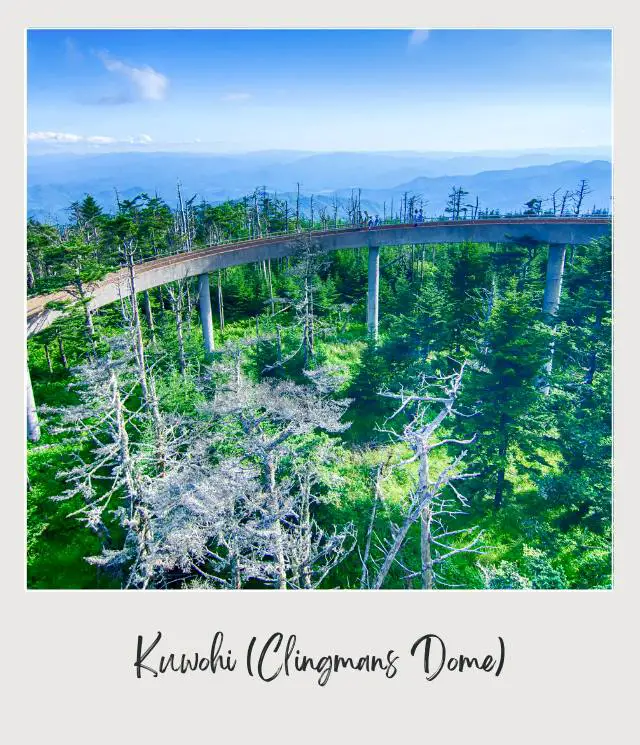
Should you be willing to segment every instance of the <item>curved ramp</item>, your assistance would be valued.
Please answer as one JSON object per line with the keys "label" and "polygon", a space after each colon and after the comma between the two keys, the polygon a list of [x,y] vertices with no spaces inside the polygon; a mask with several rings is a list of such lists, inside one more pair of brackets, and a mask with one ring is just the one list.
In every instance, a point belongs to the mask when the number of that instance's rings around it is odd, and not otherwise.
{"label": "curved ramp", "polygon": [[[208,247],[144,262],[136,265],[136,290],[140,292],[178,279],[202,275],[222,268],[293,255],[299,250],[300,240],[309,238],[324,251],[363,247],[373,248],[391,245],[460,243],[536,243],[548,245],[581,245],[610,234],[612,221],[608,218],[505,218],[493,219],[429,222],[418,225],[383,225],[372,229],[352,228],[283,235]],[[65,291],[30,298],[27,303],[27,335],[31,336],[43,330],[65,312],[46,307],[52,301],[74,301],[73,295]],[[129,295],[128,275],[125,269],[109,274],[100,281],[88,287],[91,297],[90,308],[97,309]]]}

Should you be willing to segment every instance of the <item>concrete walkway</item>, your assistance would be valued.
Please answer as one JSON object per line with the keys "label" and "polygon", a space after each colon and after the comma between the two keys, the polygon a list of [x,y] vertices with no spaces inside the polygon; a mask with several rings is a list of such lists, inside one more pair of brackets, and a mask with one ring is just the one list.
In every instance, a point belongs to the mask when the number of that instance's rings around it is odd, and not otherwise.
{"label": "concrete walkway", "polygon": [[[213,246],[139,263],[136,267],[136,290],[140,292],[178,279],[203,275],[222,268],[294,255],[300,247],[300,240],[309,238],[325,251],[359,247],[376,248],[387,245],[440,244],[469,242],[480,243],[513,243],[534,241],[546,245],[581,245],[611,233],[611,219],[604,217],[563,218],[513,218],[428,222],[418,225],[384,225],[372,229],[352,228],[291,234]],[[74,297],[65,291],[29,298],[27,305],[27,336],[41,332],[64,312],[49,309],[45,306],[52,301],[74,301]],[[109,304],[129,294],[128,272],[121,270],[112,273],[88,288],[92,298],[90,304],[92,310]]]}

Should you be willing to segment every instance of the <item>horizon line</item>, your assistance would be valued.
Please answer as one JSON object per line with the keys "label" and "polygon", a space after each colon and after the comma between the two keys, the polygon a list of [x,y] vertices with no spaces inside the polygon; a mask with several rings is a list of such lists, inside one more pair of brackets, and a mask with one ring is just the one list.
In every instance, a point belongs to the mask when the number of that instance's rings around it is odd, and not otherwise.
{"label": "horizon line", "polygon": [[265,148],[253,149],[237,149],[212,150],[198,149],[197,143],[174,143],[167,143],[164,147],[151,148],[147,147],[130,148],[124,147],[120,149],[77,151],[70,149],[65,153],[65,146],[41,152],[31,152],[34,148],[28,146],[25,153],[29,156],[66,155],[101,155],[143,153],[148,154],[191,154],[214,155],[249,155],[269,153],[282,153],[307,155],[324,154],[349,154],[440,155],[483,155],[488,156],[509,153],[525,154],[546,153],[556,151],[566,151],[613,150],[613,144],[598,144],[581,146],[557,145],[553,146],[495,149],[449,150],[388,149],[326,149]]}

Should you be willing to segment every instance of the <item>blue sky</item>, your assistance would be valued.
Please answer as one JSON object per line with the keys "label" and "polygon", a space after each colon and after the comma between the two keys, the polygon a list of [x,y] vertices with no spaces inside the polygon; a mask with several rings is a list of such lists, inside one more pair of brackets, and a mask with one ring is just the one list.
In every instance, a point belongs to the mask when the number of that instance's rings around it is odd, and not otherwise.
{"label": "blue sky", "polygon": [[103,151],[123,149],[201,149],[220,151],[287,149],[322,151],[347,150],[388,150],[459,151],[608,146],[611,136],[611,36],[607,30],[499,30],[360,31],[344,30],[291,31],[194,30],[31,30],[27,36],[28,82],[28,134],[30,148]]}

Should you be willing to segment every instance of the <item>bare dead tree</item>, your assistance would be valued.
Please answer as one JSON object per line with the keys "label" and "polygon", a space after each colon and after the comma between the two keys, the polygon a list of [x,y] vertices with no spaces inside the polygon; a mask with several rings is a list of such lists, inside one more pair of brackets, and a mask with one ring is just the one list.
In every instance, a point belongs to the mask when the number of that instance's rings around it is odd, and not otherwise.
{"label": "bare dead tree", "polygon": [[[69,515],[79,519],[100,537],[103,551],[98,555],[86,557],[88,562],[103,569],[119,573],[124,587],[145,587],[154,582],[154,575],[145,571],[151,554],[153,533],[148,506],[145,502],[143,485],[154,480],[162,481],[166,468],[170,471],[180,459],[186,443],[195,437],[197,427],[179,417],[163,416],[162,426],[166,441],[162,474],[157,469],[157,443],[142,435],[152,418],[145,409],[132,409],[130,404],[138,384],[136,365],[129,339],[125,336],[110,340],[111,348],[107,357],[91,361],[73,370],[74,379],[70,385],[80,402],[73,406],[61,408],[44,407],[43,414],[55,417],[52,431],[65,434],[79,443],[72,453],[73,462],[57,476],[64,479],[69,487],[55,500],[81,499],[81,506]],[[114,545],[110,527],[115,522],[124,534],[124,539],[118,546]],[[131,437],[131,431],[137,433],[134,441]]]}
{"label": "bare dead tree", "polygon": [[588,194],[592,193],[592,189],[589,187],[589,183],[587,179],[582,179],[580,182],[578,187],[572,195],[574,206],[574,215],[579,216],[581,211],[584,200]]}
{"label": "bare dead tree", "polygon": [[32,268],[31,261],[27,258],[27,290],[32,290],[35,284],[35,276]]}
{"label": "bare dead tree", "polygon": [[[93,360],[73,371],[79,380],[71,384],[80,400],[79,404],[61,409],[45,408],[44,413],[59,416],[60,424],[52,430],[76,436],[79,442],[87,441],[91,443],[90,460],[84,460],[81,449],[75,450],[72,455],[74,462],[69,468],[57,475],[67,481],[70,487],[55,500],[62,500],[82,496],[82,506],[70,514],[81,520],[102,538],[103,554],[99,557],[88,557],[88,561],[104,567],[122,566],[130,556],[127,550],[114,550],[111,546],[111,537],[104,518],[109,507],[117,510],[125,521],[134,520],[138,498],[138,476],[137,459],[131,448],[127,426],[132,416],[125,408],[126,401],[134,388],[130,381],[128,392],[124,393],[119,370],[123,363],[118,363]],[[101,486],[106,481],[106,488]]]}
{"label": "bare dead tree", "polygon": [[28,358],[25,362],[26,401],[26,412],[27,434],[28,439],[33,442],[37,442],[40,438],[41,432],[39,420],[33,392],[28,362]]}
{"label": "bare dead tree", "polygon": [[79,301],[84,312],[86,332],[90,347],[90,354],[95,357],[97,354],[96,336],[90,304],[90,295],[87,287],[80,275],[79,267],[74,279],[72,288],[68,288],[69,294],[76,297]]}
{"label": "bare dead tree", "polygon": [[315,339],[318,329],[318,319],[314,311],[314,297],[318,273],[327,263],[325,252],[307,236],[300,236],[297,240],[294,260],[288,271],[289,276],[293,278],[297,286],[295,293],[286,297],[272,298],[273,307],[277,304],[281,305],[281,310],[272,314],[275,318],[285,310],[292,309],[294,313],[292,328],[299,336],[299,342],[293,351],[287,355],[283,356],[280,338],[280,328],[276,320],[276,326],[278,345],[278,358],[275,363],[265,366],[264,373],[281,367],[302,352],[303,366],[307,370],[315,353]]}
{"label": "bare dead tree", "polygon": [[218,270],[217,279],[217,289],[218,307],[219,321],[221,334],[224,334],[224,303],[222,286],[221,275],[221,270]]}
{"label": "bare dead tree", "polygon": [[143,310],[148,328],[151,336],[151,340],[154,345],[156,341],[155,332],[155,327],[150,297],[149,293],[146,289],[143,293]]}
{"label": "bare dead tree", "polygon": [[328,222],[327,207],[322,205],[319,209],[319,213],[322,230],[328,230]]}
{"label": "bare dead tree", "polygon": [[362,570],[360,580],[360,589],[369,587],[369,561],[371,550],[371,546],[374,530],[375,521],[379,503],[383,500],[382,487],[382,483],[384,478],[388,471],[391,459],[390,455],[385,462],[378,464],[375,470],[373,493],[374,491],[374,496],[365,541],[364,551],[360,556]]}
{"label": "bare dead tree", "polygon": [[308,457],[296,459],[293,469],[293,479],[292,488],[295,493],[285,535],[285,552],[290,569],[288,573],[288,587],[295,589],[316,589],[333,568],[343,561],[356,544],[356,532],[351,522],[339,530],[334,526],[330,533],[321,528],[313,516],[313,507],[320,502],[316,488],[341,480],[329,471],[330,466],[336,462],[336,456],[331,446],[325,442]]}
{"label": "bare dead tree", "polygon": [[[196,195],[185,201],[183,198],[180,183],[177,187],[178,201],[173,227],[174,239],[180,252],[191,252],[194,246],[196,233],[196,223],[193,205]],[[183,304],[185,321],[190,327],[193,311],[193,305],[194,299],[191,290],[191,280],[188,278],[182,280],[185,299]]]}
{"label": "bare dead tree", "polygon": [[269,297],[271,313],[272,316],[275,315],[275,303],[273,289],[273,281],[271,267],[271,261],[270,257],[266,263],[266,274],[267,284],[269,292]]}
{"label": "bare dead tree", "polygon": [[564,216],[567,212],[569,203],[572,198],[572,191],[566,190],[563,195],[561,202],[560,209],[560,216]]}
{"label": "bare dead tree", "polygon": [[[406,446],[413,452],[410,457],[392,464],[389,469],[407,469],[416,463],[418,473],[410,472],[413,484],[401,524],[391,526],[390,537],[378,545],[380,557],[376,562],[377,571],[371,585],[375,590],[382,587],[393,564],[398,562],[407,573],[406,578],[420,577],[422,587],[427,590],[444,581],[436,569],[450,558],[461,553],[475,554],[481,552],[480,540],[483,533],[476,528],[451,530],[448,523],[468,505],[455,483],[478,475],[464,472],[460,468],[467,451],[463,450],[448,464],[434,471],[430,453],[445,445],[468,445],[475,441],[475,436],[467,440],[450,438],[434,441],[436,432],[447,418],[458,415],[471,416],[473,412],[463,412],[454,407],[460,391],[466,362],[456,372],[448,376],[422,377],[415,393],[383,391],[379,395],[398,400],[400,405],[387,421],[391,421],[402,414],[408,418],[401,432],[387,428],[380,428],[395,442]],[[399,562],[398,555],[403,546],[410,528],[419,520],[421,529],[421,570],[410,570]],[[441,395],[432,395],[431,390],[435,386]]]}
{"label": "bare dead tree", "polygon": [[133,346],[139,382],[145,407],[152,419],[156,445],[157,464],[160,471],[164,472],[165,448],[165,436],[164,427],[160,413],[154,377],[148,372],[141,323],[138,305],[134,259],[135,245],[132,239],[122,241],[121,251],[128,270],[129,292],[130,302],[128,306],[121,300],[122,312]]}
{"label": "bare dead tree", "polygon": [[333,220],[334,228],[337,229],[338,223],[338,215],[339,203],[338,199],[335,194],[332,199]]}
{"label": "bare dead tree", "polygon": [[253,539],[250,521],[252,513],[249,496],[258,489],[256,468],[235,458],[226,458],[216,465],[212,464],[207,450],[209,442],[205,437],[194,443],[186,456],[162,479],[144,479],[141,488],[141,498],[148,512],[150,535],[148,550],[137,571],[144,577],[149,577],[155,586],[170,582],[172,574],[178,573],[178,579],[182,581],[191,576],[203,578],[209,586],[233,589],[241,589],[244,578],[251,575],[253,552]]}
{"label": "bare dead tree", "polygon": [[39,337],[39,342],[42,347],[49,372],[49,373],[53,373],[53,364],[50,346],[55,336],[55,331],[51,329],[46,329],[38,335]]}
{"label": "bare dead tree", "polygon": [[64,341],[63,336],[59,327],[56,332],[56,338],[58,343],[58,347],[60,356],[60,360],[62,365],[65,370],[69,370],[69,365],[64,346]]}
{"label": "bare dead tree", "polygon": [[178,357],[179,369],[182,376],[185,377],[187,373],[187,365],[184,336],[184,311],[185,305],[189,303],[186,294],[187,288],[185,279],[180,279],[165,286],[171,308],[175,318],[178,347]]}
{"label": "bare dead tree", "polygon": [[[348,428],[339,420],[350,402],[333,400],[328,396],[329,378],[318,372],[311,376],[312,385],[300,386],[290,382],[252,384],[243,374],[239,355],[234,351],[226,367],[229,373],[227,382],[217,386],[213,401],[202,409],[217,418],[217,430],[225,426],[240,428],[236,438],[242,459],[258,469],[259,477],[256,489],[245,498],[253,517],[246,525],[250,554],[242,556],[243,574],[279,588],[310,588],[318,585],[332,568],[347,555],[353,533],[352,525],[327,535],[312,518],[312,506],[317,499],[314,490],[322,478],[320,463],[327,463],[328,452],[316,453],[316,457],[301,457],[300,450],[304,437],[317,431],[340,432]],[[224,371],[224,363],[215,372]]]}

